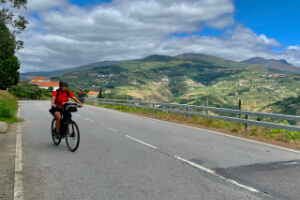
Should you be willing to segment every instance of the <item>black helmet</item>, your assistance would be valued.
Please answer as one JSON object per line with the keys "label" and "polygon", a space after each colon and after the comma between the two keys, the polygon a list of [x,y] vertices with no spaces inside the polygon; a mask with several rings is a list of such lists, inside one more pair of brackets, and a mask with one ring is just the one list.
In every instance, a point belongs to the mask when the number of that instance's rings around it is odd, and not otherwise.
{"label": "black helmet", "polygon": [[68,82],[64,80],[60,80],[59,82],[59,86],[63,86],[61,85],[66,84],[68,88]]}

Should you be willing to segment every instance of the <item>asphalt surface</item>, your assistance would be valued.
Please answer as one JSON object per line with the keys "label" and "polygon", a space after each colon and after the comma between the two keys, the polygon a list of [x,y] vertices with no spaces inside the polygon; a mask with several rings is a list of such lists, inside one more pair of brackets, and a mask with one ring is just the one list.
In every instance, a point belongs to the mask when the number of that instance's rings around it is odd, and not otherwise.
{"label": "asphalt surface", "polygon": [[16,132],[16,126],[11,124],[10,128],[10,132],[8,133],[0,133],[0,199],[11,199],[13,198],[14,184],[14,174],[15,158],[15,154]]}
{"label": "asphalt surface", "polygon": [[147,199],[176,199],[180,200],[205,199],[287,199],[296,200],[300,199],[300,153],[273,147],[258,143],[214,133],[201,129],[173,124],[106,109],[90,106],[86,106],[73,114],[73,118],[79,126],[81,134],[81,141],[78,150],[73,153],[68,150],[64,140],[58,147],[52,143],[50,128],[52,118],[48,111],[50,105],[50,101],[20,101],[21,116],[25,121],[21,122],[23,161],[23,189],[24,199],[105,199],[109,200],[134,199],[142,200]]}

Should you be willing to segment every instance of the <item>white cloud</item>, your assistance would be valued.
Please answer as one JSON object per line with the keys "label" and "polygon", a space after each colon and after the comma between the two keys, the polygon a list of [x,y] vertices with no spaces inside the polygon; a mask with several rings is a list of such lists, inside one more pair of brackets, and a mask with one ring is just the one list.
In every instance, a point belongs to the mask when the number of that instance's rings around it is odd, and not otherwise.
{"label": "white cloud", "polygon": [[[91,7],[79,7],[75,5],[68,4],[66,0],[34,0],[27,6],[30,12],[38,13],[39,19],[29,16],[30,23],[28,30],[18,37],[25,42],[25,48],[17,52],[21,62],[21,71],[50,70],[68,68],[103,60],[117,60],[138,58],[152,54],[158,54],[175,55],[184,52],[195,52],[208,54],[236,60],[246,59],[253,56],[289,58],[291,63],[293,57],[295,64],[299,57],[294,53],[291,57],[286,56],[292,53],[293,47],[281,55],[272,52],[272,46],[283,48],[279,42],[264,35],[258,35],[251,30],[235,22],[233,18],[234,10],[233,0],[116,0],[111,3],[103,4]],[[200,31],[206,27],[228,30],[223,37],[201,36],[194,35],[186,37],[173,37],[173,33],[191,33]],[[236,27],[232,30],[227,27]]]}
{"label": "white cloud", "polygon": [[288,46],[288,50],[298,52],[296,51],[300,52],[300,45],[296,45],[294,46]]}

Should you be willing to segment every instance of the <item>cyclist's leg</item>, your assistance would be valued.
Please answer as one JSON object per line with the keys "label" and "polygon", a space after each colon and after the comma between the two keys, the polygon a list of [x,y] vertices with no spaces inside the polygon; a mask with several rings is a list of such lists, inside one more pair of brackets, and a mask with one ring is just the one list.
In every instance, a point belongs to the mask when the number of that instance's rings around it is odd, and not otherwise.
{"label": "cyclist's leg", "polygon": [[56,132],[58,133],[60,129],[61,114],[59,111],[56,111],[54,114],[54,115],[56,119]]}

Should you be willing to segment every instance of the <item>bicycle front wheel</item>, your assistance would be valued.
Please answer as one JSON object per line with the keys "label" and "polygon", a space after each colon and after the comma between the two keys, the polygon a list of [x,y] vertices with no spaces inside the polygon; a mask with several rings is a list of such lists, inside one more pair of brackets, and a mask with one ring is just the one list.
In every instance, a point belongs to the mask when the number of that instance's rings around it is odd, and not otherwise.
{"label": "bicycle front wheel", "polygon": [[69,150],[73,152],[76,151],[79,145],[80,141],[80,134],[79,129],[77,125],[74,121],[70,121],[68,124],[67,132],[66,137],[66,143],[68,147]]}
{"label": "bicycle front wheel", "polygon": [[56,125],[56,120],[55,117],[52,121],[51,128],[51,133],[52,139],[55,145],[59,145],[61,141],[61,139],[60,138],[56,138],[56,137],[53,132],[54,129],[55,131]]}

